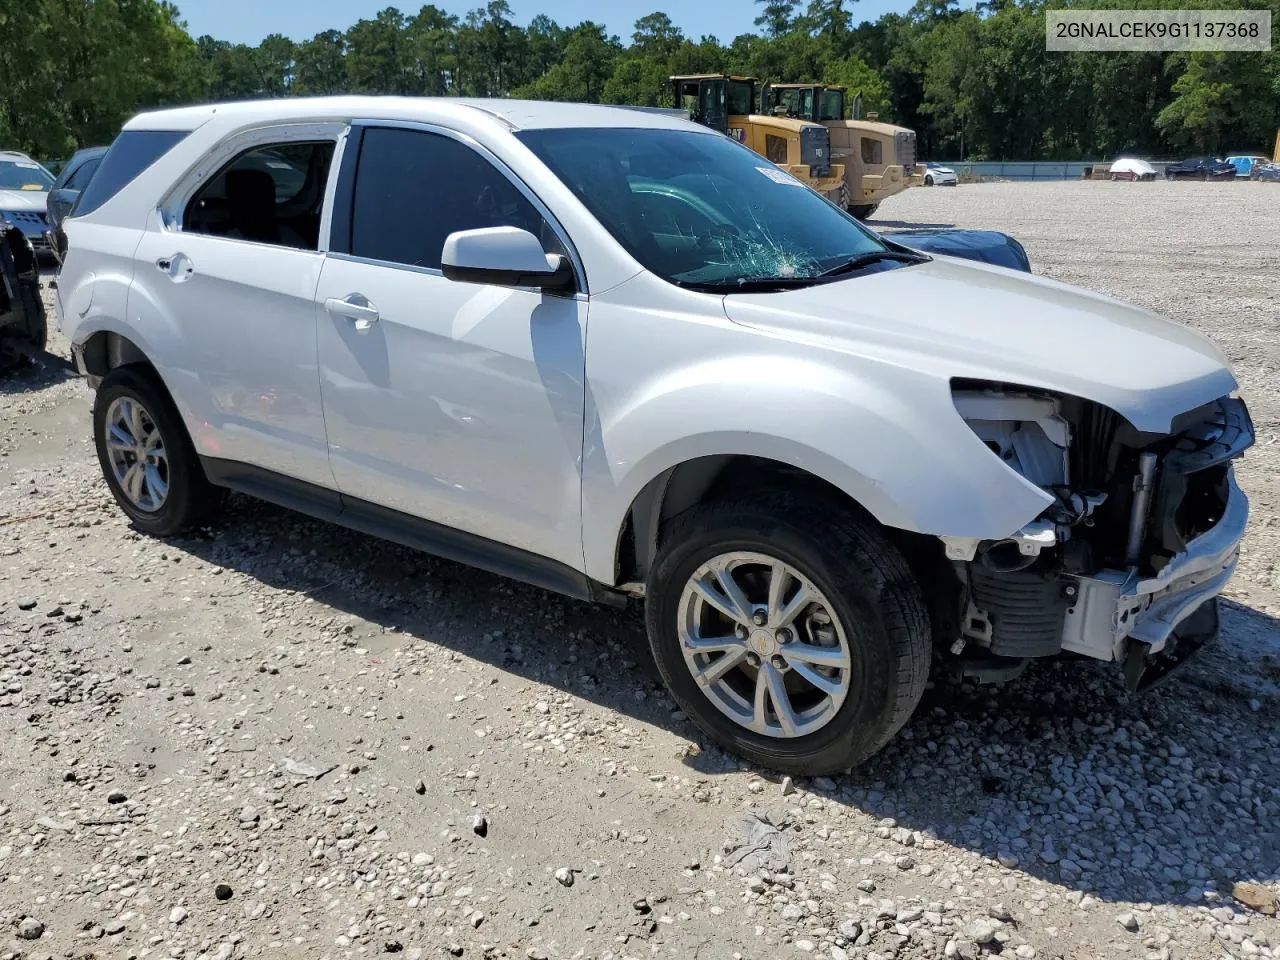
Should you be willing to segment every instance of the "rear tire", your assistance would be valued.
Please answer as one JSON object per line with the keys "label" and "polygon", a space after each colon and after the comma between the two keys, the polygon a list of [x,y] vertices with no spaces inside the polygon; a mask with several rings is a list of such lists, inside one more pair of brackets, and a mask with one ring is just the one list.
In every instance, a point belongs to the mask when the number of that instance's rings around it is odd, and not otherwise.
{"label": "rear tire", "polygon": [[[829,500],[782,491],[694,507],[663,527],[661,545],[647,582],[646,621],[652,653],[672,696],[701,729],[724,748],[755,763],[784,772],[814,776],[847,769],[880,750],[908,719],[922,696],[930,661],[930,624],[921,592],[902,555],[869,521]],[[757,618],[731,620],[703,590],[709,582],[723,605],[729,594],[715,570],[725,570]],[[804,604],[787,621],[785,608],[793,601]],[[717,673],[722,656],[736,665]],[[802,587],[813,602],[796,601]],[[778,708],[777,681],[787,710]],[[777,603],[770,585],[779,576]]]}
{"label": "rear tire", "polygon": [[852,214],[857,220],[865,220],[871,217],[877,211],[879,204],[874,202],[873,204],[851,205],[848,208],[848,212]]}
{"label": "rear tire", "polygon": [[112,369],[101,382],[96,394],[93,413],[93,434],[105,480],[120,507],[138,529],[160,538],[175,535],[212,519],[226,502],[226,491],[209,483],[176,407],[154,373],[142,366],[128,365]]}

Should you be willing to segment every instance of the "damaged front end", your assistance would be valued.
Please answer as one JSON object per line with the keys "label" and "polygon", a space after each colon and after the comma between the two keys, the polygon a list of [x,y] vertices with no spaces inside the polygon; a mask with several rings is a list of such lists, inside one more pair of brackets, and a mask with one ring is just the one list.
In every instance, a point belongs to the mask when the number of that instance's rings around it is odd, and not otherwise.
{"label": "damaged front end", "polygon": [[988,678],[1008,677],[1034,658],[1074,655],[1123,663],[1130,690],[1149,687],[1191,656],[1218,632],[1216,597],[1234,572],[1248,515],[1248,500],[1237,484],[1231,462],[1253,443],[1254,431],[1244,402],[1234,396],[1223,397],[1175,418],[1169,434],[1141,433],[1116,413],[1094,402],[1028,388],[961,381],[952,384],[956,410],[992,453],[1055,500],[1031,523],[1004,540],[943,539],[958,581],[955,594],[962,627],[950,650],[965,674]]}
{"label": "damaged front end", "polygon": [[40,292],[39,264],[34,250],[25,233],[0,216],[0,366],[44,350],[47,340],[47,318]]}

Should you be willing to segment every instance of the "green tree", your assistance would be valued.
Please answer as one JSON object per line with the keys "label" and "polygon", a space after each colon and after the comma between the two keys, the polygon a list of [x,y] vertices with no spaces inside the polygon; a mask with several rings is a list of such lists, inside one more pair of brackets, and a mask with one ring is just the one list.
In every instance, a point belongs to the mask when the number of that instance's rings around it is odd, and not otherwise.
{"label": "green tree", "polygon": [[1265,55],[1215,52],[1198,52],[1171,56],[1169,65],[1178,75],[1172,86],[1173,99],[1157,114],[1156,125],[1174,145],[1190,153],[1207,153],[1220,156],[1227,151],[1251,144],[1264,144],[1273,135],[1280,111],[1280,93]]}
{"label": "green tree", "polygon": [[457,69],[457,39],[458,19],[431,4],[423,6],[405,26],[404,52],[407,57],[408,82],[411,92],[425,95],[438,96],[454,92],[454,86]]}
{"label": "green tree", "polygon": [[684,40],[683,32],[673,25],[668,15],[660,12],[654,12],[638,19],[634,24],[633,40],[630,52],[643,56],[670,56]]}
{"label": "green tree", "polygon": [[296,49],[294,42],[279,34],[273,34],[266,37],[257,49],[257,57],[261,78],[261,90],[264,95],[278,97],[287,95],[291,90],[294,80]]}
{"label": "green tree", "polygon": [[346,42],[343,34],[336,30],[329,30],[318,34],[298,46],[295,58],[293,92],[300,95],[329,95],[344,92],[348,89],[348,78],[345,60]]}
{"label": "green tree", "polygon": [[849,32],[851,21],[850,12],[844,8],[845,0],[810,0],[805,17],[805,22],[811,32],[832,40],[843,40]]}
{"label": "green tree", "polygon": [[792,29],[795,23],[795,10],[798,0],[756,0],[762,7],[761,13],[754,19],[754,24],[765,31],[766,35],[772,38],[779,37]]}
{"label": "green tree", "polygon": [[362,19],[346,31],[346,63],[349,87],[354,93],[399,94],[410,92],[407,81],[410,75],[406,68],[405,33],[405,17],[397,8],[389,7],[379,12],[373,19]]}
{"label": "green tree", "polygon": [[589,20],[568,31],[562,59],[536,81],[516,91],[515,95],[535,99],[586,102],[602,102],[606,83],[612,75],[616,61],[622,48],[617,38],[608,36],[603,26]]}

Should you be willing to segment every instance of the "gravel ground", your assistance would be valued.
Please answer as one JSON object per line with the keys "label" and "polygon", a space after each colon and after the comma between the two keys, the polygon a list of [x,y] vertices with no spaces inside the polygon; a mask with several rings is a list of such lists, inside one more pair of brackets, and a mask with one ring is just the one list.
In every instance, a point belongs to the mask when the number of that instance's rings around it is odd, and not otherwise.
{"label": "gravel ground", "polygon": [[879,757],[839,780],[779,781],[704,744],[656,682],[637,613],[590,607],[237,498],[226,521],[205,536],[162,542],[133,533],[107,497],[88,438],[88,393],[55,358],[0,384],[0,958],[341,958],[377,955],[536,958],[959,958],[1280,957],[1280,731],[1280,603],[1275,568],[1280,522],[1280,271],[1274,249],[1280,190],[1267,184],[1070,183],[917,188],[881,208],[880,226],[937,223],[1006,229],[1024,242],[1039,272],[1139,302],[1213,334],[1236,365],[1260,434],[1240,473],[1256,511],[1240,571],[1228,592],[1223,643],[1153,694],[1126,699],[1114,672],[1096,664],[1042,665],[1004,688],[934,686],[909,726]]}

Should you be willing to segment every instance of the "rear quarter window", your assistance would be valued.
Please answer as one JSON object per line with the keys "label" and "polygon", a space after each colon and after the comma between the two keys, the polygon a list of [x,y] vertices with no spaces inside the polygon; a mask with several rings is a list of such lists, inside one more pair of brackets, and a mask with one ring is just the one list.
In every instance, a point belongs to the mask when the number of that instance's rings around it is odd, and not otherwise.
{"label": "rear quarter window", "polygon": [[187,136],[187,131],[170,131],[126,130],[115,139],[79,198],[73,214],[80,216],[92,212],[106,202],[174,146]]}

